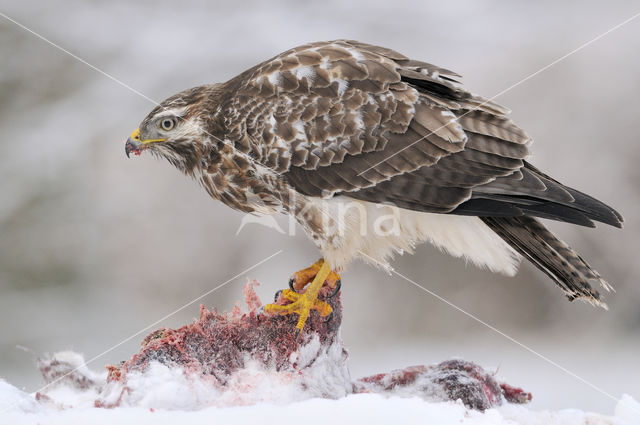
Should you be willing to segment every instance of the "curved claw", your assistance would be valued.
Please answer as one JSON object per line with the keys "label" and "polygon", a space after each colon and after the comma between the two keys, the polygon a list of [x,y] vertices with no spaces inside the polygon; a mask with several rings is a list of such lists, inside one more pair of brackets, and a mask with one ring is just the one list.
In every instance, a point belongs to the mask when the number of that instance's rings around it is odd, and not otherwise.
{"label": "curved claw", "polygon": [[331,298],[337,295],[341,288],[341,279],[336,281],[336,286],[333,292],[327,296],[327,298]]}
{"label": "curved claw", "polygon": [[292,276],[289,281],[288,283],[289,287],[292,291],[297,292],[294,286],[295,280]]}
{"label": "curved claw", "polygon": [[278,301],[278,300],[282,294],[283,290],[279,290],[275,293],[274,298],[274,303]]}

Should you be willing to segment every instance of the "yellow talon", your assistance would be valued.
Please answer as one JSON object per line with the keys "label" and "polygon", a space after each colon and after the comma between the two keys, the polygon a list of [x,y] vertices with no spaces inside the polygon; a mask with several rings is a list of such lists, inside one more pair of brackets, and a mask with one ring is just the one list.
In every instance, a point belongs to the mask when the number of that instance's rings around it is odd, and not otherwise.
{"label": "yellow talon", "polygon": [[320,315],[324,317],[329,315],[332,311],[331,306],[325,302],[318,299],[318,294],[328,276],[331,272],[331,268],[327,262],[323,262],[318,271],[314,279],[305,292],[301,294],[288,289],[282,291],[282,296],[286,299],[293,302],[286,305],[268,304],[264,307],[264,311],[268,313],[284,315],[295,313],[299,315],[298,322],[296,326],[296,334],[302,331],[312,309],[318,311]]}

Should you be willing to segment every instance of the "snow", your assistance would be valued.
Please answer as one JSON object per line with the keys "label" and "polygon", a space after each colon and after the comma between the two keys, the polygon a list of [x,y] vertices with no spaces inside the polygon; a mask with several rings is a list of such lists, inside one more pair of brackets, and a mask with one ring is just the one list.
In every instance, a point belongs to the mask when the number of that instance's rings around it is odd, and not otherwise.
{"label": "snow", "polygon": [[[35,401],[34,395],[23,392],[4,381],[0,381],[0,424],[35,424],[60,425],[90,424],[95,425],[116,423],[120,425],[147,423],[162,424],[174,424],[178,422],[193,424],[255,424],[258,420],[262,423],[286,423],[295,418],[296,422],[306,425],[333,423],[368,424],[381,424],[398,423],[403,424],[424,423],[441,425],[456,424],[482,425],[486,424],[567,425],[640,425],[640,403],[625,395],[618,403],[612,417],[573,409],[557,411],[532,411],[522,406],[509,404],[482,412],[468,409],[460,402],[430,402],[418,397],[403,398],[396,396],[386,397],[379,394],[355,394],[335,400],[315,398],[281,405],[263,402],[252,406],[220,407],[209,407],[198,410],[172,410],[144,407],[150,399],[141,399],[139,406],[108,409],[85,406],[73,409],[60,409],[43,405]],[[188,400],[182,395],[194,389],[182,377],[157,370],[144,385],[161,385],[157,392],[173,400],[174,407]],[[190,401],[187,406],[193,407]]]}
{"label": "snow", "polygon": [[[119,381],[107,382],[106,375],[94,372],[86,367],[82,356],[71,352],[58,353],[48,360],[59,367],[52,376],[59,377],[44,392],[28,394],[0,379],[0,424],[95,425],[116,423],[120,425],[148,423],[159,424],[244,424],[289,422],[293,419],[305,425],[333,423],[367,424],[412,423],[445,425],[449,424],[598,425],[640,425],[640,404],[630,396],[624,395],[610,416],[570,409],[557,411],[533,411],[521,405],[506,403],[483,412],[465,407],[461,400],[437,402],[425,398],[419,383],[383,394],[375,393],[347,394],[346,385],[350,380],[347,369],[334,367],[343,354],[339,343],[324,348],[315,337],[297,353],[292,353],[292,362],[308,366],[300,376],[265,368],[263,364],[249,358],[244,368],[233,373],[223,389],[216,385],[215,379],[157,362],[151,362],[145,371],[128,372],[126,390]],[[68,376],[62,375],[64,362],[58,359],[62,359],[75,371]],[[119,408],[96,407],[96,398],[104,405],[115,405],[120,398]],[[330,391],[337,392],[335,400],[324,397]]]}

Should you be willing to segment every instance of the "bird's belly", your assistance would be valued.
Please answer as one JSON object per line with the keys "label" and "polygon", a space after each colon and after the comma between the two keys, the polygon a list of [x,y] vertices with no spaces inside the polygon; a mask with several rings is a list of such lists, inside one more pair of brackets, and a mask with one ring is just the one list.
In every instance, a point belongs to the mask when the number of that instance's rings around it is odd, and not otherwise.
{"label": "bird's belly", "polygon": [[360,258],[370,263],[386,266],[395,253],[412,252],[415,245],[424,242],[429,242],[446,252],[456,257],[463,257],[481,267],[511,275],[515,273],[521,257],[477,217],[427,213],[408,210],[388,205],[378,204],[347,198],[336,197],[326,200],[319,200],[317,207],[323,210],[323,234],[318,243],[325,259],[335,267],[345,266],[355,258]]}

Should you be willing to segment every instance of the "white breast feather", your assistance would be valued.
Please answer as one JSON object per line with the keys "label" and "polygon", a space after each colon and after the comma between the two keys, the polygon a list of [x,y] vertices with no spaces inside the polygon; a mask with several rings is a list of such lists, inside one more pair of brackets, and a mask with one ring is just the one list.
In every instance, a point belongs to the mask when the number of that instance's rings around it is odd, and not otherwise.
{"label": "white breast feather", "polygon": [[477,217],[426,213],[407,210],[387,205],[376,204],[339,197],[318,201],[329,216],[335,219],[341,216],[341,223],[333,227],[334,243],[325,243],[321,248],[325,259],[334,267],[347,265],[351,260],[359,257],[370,263],[386,266],[395,253],[411,252],[418,243],[429,242],[450,255],[463,258],[480,267],[485,267],[492,271],[513,276],[522,257]]}

